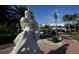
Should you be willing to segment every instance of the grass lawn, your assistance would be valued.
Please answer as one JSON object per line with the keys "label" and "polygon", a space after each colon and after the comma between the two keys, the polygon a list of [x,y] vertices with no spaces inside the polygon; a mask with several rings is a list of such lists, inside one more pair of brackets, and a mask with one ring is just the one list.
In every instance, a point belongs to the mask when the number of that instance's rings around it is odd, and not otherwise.
{"label": "grass lawn", "polygon": [[78,41],[79,43],[79,35],[70,35],[71,39],[72,37],[73,39]]}

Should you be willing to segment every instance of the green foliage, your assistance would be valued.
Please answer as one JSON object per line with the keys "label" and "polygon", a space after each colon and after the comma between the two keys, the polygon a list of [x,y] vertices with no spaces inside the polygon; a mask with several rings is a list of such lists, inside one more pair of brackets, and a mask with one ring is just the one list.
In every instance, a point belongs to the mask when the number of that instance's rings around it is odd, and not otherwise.
{"label": "green foliage", "polygon": [[79,35],[79,32],[75,32],[74,30],[70,31],[66,31],[65,33],[68,35]]}
{"label": "green foliage", "polygon": [[15,40],[16,35],[7,35],[9,36],[5,35],[0,35],[0,45],[9,43],[13,43],[14,38]]}
{"label": "green foliage", "polygon": [[45,26],[41,26],[40,29],[44,30],[48,30],[49,28],[49,26],[47,25],[43,25]]}
{"label": "green foliage", "polygon": [[5,34],[9,33],[8,32],[8,26],[5,24],[0,24],[0,35]]}
{"label": "green foliage", "polygon": [[68,37],[70,37],[75,40],[79,42],[79,35],[71,35]]}
{"label": "green foliage", "polygon": [[[3,24],[3,27],[1,27],[1,29],[0,29],[3,32],[4,31],[4,32],[7,31],[8,27],[10,31],[11,30],[16,27],[16,24],[18,24],[18,26],[20,30],[20,25],[19,25],[20,18],[24,16],[24,11],[27,10],[27,6],[24,5],[2,5],[0,6],[0,24]],[[13,28],[10,27],[13,27]],[[5,28],[6,28],[6,31]],[[13,24],[15,24],[13,25]],[[5,26],[4,26],[5,25]],[[10,26],[11,25],[11,26]],[[6,27],[7,27],[7,28]],[[11,28],[11,29],[10,28]],[[3,30],[2,29],[3,29]]]}
{"label": "green foliage", "polygon": [[78,35],[79,33],[77,32],[72,32],[69,34],[74,35]]}
{"label": "green foliage", "polygon": [[40,39],[41,37],[42,39],[51,37],[51,30],[50,26],[46,25],[42,26],[41,25],[40,29],[43,33],[43,35],[40,35]]}
{"label": "green foliage", "polygon": [[0,23],[7,23],[8,25],[12,25],[10,24],[15,23],[15,25],[18,21],[19,23],[20,18],[24,16],[24,11],[27,10],[27,6],[15,5],[1,5],[0,8]]}
{"label": "green foliage", "polygon": [[51,30],[51,36],[56,36],[56,34],[55,30]]}
{"label": "green foliage", "polygon": [[[77,22],[78,14],[67,14],[63,16],[63,21],[68,22],[65,24],[70,24],[71,21],[75,22],[73,23],[74,27],[75,28],[73,28],[75,32],[76,30],[76,26]],[[68,27],[69,30],[71,31],[71,30],[69,25],[65,26]]]}
{"label": "green foliage", "polygon": [[55,43],[60,42],[56,36],[53,36],[51,40],[49,40]]}
{"label": "green foliage", "polygon": [[67,14],[63,16],[63,21],[73,21],[77,19],[77,14]]}
{"label": "green foliage", "polygon": [[[23,5],[0,5],[0,43],[2,44],[3,43],[12,42],[15,37],[13,35],[14,33],[18,33],[17,34],[19,33],[15,31],[17,30],[15,30],[17,26],[19,27],[18,30],[19,28],[20,30],[19,22],[21,17],[24,17],[24,11],[27,10],[27,6]],[[9,36],[8,37],[8,35],[9,35]],[[18,25],[17,25],[17,24],[18,24]]]}

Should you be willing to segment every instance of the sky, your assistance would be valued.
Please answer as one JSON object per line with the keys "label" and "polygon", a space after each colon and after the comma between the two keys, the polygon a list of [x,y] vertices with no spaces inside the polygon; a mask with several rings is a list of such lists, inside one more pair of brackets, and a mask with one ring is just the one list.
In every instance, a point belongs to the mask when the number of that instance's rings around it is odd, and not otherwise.
{"label": "sky", "polygon": [[33,13],[34,16],[36,21],[40,24],[55,24],[55,20],[53,16],[54,11],[57,11],[58,16],[57,23],[60,24],[60,23],[63,24],[64,23],[62,17],[66,14],[75,14],[75,13],[79,14],[79,6],[77,5],[30,5],[30,8]]}

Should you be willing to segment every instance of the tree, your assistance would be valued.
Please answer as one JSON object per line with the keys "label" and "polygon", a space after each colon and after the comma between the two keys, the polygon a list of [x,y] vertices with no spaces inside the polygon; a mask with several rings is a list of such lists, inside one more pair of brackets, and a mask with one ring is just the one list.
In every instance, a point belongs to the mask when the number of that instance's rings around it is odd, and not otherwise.
{"label": "tree", "polygon": [[77,14],[73,14],[72,16],[72,20],[74,23],[74,30],[76,33],[76,24],[77,18]]}
{"label": "tree", "polygon": [[71,15],[68,14],[64,16],[63,19],[65,21],[70,22],[68,21],[73,21],[74,29],[75,33],[76,31],[76,25],[77,21],[76,23],[78,15],[76,14],[69,14]]}
{"label": "tree", "polygon": [[[0,23],[6,24],[8,27],[6,28],[9,28],[9,33],[11,29],[12,30],[15,29],[16,25],[18,24],[19,25],[19,22],[20,18],[24,16],[24,11],[27,10],[27,6],[23,5],[24,6],[20,5],[1,5],[0,8]],[[11,26],[10,27],[10,25],[11,25]],[[21,26],[19,26],[19,27],[20,27]]]}
{"label": "tree", "polygon": [[8,14],[7,10],[9,6],[7,5],[1,5],[0,8],[0,23],[7,23],[8,21],[8,16],[7,18]]}
{"label": "tree", "polygon": [[42,26],[41,24],[40,29],[41,30],[42,30],[46,36],[47,35],[50,36],[51,29],[49,25],[45,24],[47,25]]}
{"label": "tree", "polygon": [[72,15],[67,14],[63,16],[63,21],[68,23],[65,24],[65,25],[69,30],[70,31],[71,31],[70,24],[69,22],[73,20],[73,19]]}

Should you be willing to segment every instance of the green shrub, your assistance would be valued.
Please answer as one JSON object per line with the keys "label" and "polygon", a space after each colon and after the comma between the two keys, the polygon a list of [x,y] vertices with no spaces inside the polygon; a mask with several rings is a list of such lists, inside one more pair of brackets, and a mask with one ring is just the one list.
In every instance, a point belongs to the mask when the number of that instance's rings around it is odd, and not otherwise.
{"label": "green shrub", "polygon": [[5,24],[0,24],[0,34],[2,35],[3,34],[7,34],[8,32],[8,26]]}
{"label": "green shrub", "polygon": [[69,31],[64,32],[69,35],[79,35],[79,32]]}
{"label": "green shrub", "polygon": [[74,35],[78,35],[78,32],[72,32],[69,34]]}
{"label": "green shrub", "polygon": [[56,36],[56,34],[55,30],[52,30],[51,33],[51,37]]}
{"label": "green shrub", "polygon": [[55,43],[60,42],[57,37],[54,36],[50,41],[51,41]]}
{"label": "green shrub", "polygon": [[10,43],[12,43],[16,36],[17,35],[9,35],[11,36],[4,35],[0,35],[0,45]]}

